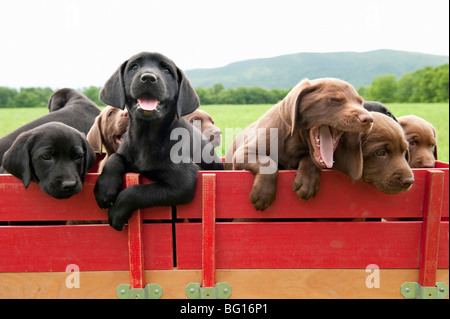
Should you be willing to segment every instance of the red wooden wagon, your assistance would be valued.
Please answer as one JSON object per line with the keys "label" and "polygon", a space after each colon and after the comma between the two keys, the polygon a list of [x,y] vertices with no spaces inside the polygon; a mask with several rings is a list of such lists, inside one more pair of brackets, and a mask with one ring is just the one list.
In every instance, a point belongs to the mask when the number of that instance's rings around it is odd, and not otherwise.
{"label": "red wooden wagon", "polygon": [[[339,172],[326,170],[322,173],[320,190],[315,199],[303,202],[290,190],[295,171],[280,171],[277,198],[268,210],[262,213],[255,211],[248,198],[253,181],[252,174],[242,171],[200,171],[195,198],[189,205],[143,209],[135,212],[124,231],[118,233],[106,224],[60,225],[41,225],[68,220],[106,220],[108,214],[98,208],[94,199],[93,190],[98,174],[88,174],[82,192],[68,199],[58,200],[44,194],[35,183],[25,189],[21,181],[10,175],[0,175],[0,298],[283,298],[444,298],[448,295],[449,272],[449,240],[448,163],[438,162],[435,169],[414,169],[416,183],[409,192],[389,196],[362,182],[354,182]],[[135,174],[125,176],[126,185],[149,182]],[[28,223],[28,225],[7,225],[6,221]],[[244,219],[238,222],[229,219]],[[37,221],[40,225],[29,225]]]}

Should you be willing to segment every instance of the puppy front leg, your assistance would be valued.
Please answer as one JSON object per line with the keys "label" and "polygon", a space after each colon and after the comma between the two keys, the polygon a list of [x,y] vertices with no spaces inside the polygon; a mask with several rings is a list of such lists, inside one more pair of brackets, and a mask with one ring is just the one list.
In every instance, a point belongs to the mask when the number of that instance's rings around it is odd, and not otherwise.
{"label": "puppy front leg", "polygon": [[309,199],[317,194],[319,188],[320,180],[321,169],[315,165],[312,159],[308,155],[300,160],[298,168],[296,172],[296,176],[293,183],[293,191],[295,191],[300,199],[308,200]]}
{"label": "puppy front leg", "polygon": [[186,204],[192,201],[195,191],[197,179],[197,168],[195,165],[192,167],[186,167],[182,170],[178,171],[178,174],[171,174],[168,172],[160,176],[160,179],[150,184],[140,185],[133,185],[122,190],[119,194],[113,206],[108,210],[109,224],[117,230],[121,231],[134,211],[141,208],[160,206],[173,206]]}
{"label": "puppy front leg", "polygon": [[269,207],[275,199],[277,190],[277,183],[278,171],[276,162],[268,156],[259,156],[257,162],[253,164],[243,163],[234,163],[234,169],[244,169],[253,173],[254,177],[254,182],[249,197],[252,204],[257,211],[259,210],[263,211]]}
{"label": "puppy front leg", "polygon": [[94,193],[98,206],[103,209],[110,207],[114,204],[115,200],[123,185],[123,176],[126,171],[125,159],[119,154],[115,153],[109,157],[100,176],[98,178],[94,189]]}

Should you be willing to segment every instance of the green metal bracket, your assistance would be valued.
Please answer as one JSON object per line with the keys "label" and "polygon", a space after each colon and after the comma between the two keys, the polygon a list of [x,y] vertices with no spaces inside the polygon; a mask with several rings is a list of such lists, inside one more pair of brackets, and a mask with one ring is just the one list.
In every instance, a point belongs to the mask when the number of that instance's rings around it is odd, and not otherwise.
{"label": "green metal bracket", "polygon": [[143,288],[131,289],[129,284],[122,284],[117,288],[116,292],[119,299],[160,299],[163,292],[161,286],[157,284],[148,284]]}
{"label": "green metal bracket", "polygon": [[191,299],[226,299],[230,297],[232,292],[231,286],[227,283],[216,283],[216,287],[201,287],[199,283],[191,283],[186,286],[185,291],[186,296]]}
{"label": "green metal bracket", "polygon": [[404,298],[409,299],[442,299],[446,298],[449,292],[449,288],[448,285],[442,282],[436,283],[436,287],[423,287],[419,284],[415,282],[405,282],[401,287],[401,293]]}

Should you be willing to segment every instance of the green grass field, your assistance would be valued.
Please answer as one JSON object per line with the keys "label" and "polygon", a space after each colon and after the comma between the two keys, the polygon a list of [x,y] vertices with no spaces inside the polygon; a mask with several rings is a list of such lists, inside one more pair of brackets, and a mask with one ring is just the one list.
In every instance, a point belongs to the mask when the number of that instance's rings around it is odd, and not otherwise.
{"label": "green grass field", "polygon": [[[421,117],[433,124],[436,128],[438,132],[438,156],[441,161],[449,162],[449,103],[434,103],[430,104],[386,104],[396,117],[413,114]],[[205,105],[200,108],[211,114],[215,121],[217,126],[221,129],[225,136],[226,128],[234,129],[246,127],[262,115],[266,111],[273,105]],[[0,109],[0,137],[5,135],[24,124],[49,112],[47,108],[30,108],[28,109]],[[222,156],[224,156],[229,145],[222,145]],[[224,136],[224,141],[229,139]]]}

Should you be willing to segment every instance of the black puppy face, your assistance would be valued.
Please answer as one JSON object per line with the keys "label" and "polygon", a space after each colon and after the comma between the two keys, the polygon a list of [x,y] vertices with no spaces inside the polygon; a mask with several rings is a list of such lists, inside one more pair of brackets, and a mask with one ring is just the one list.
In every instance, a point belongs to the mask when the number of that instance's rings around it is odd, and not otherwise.
{"label": "black puppy face", "polygon": [[77,193],[81,190],[87,170],[91,167],[95,159],[94,153],[81,133],[65,124],[52,122],[38,127],[34,129],[21,134],[16,140],[9,150],[5,153],[3,165],[6,170],[23,181],[26,188],[31,181],[37,182],[42,190],[49,195],[58,199],[68,198]]}
{"label": "black puppy face", "polygon": [[139,55],[134,58],[130,59],[125,66],[123,76],[127,105],[132,113],[137,117],[143,119],[150,119],[160,117],[165,117],[167,113],[171,111],[170,104],[173,104],[178,93],[178,83],[177,68],[173,62],[158,55]]}
{"label": "black puppy face", "polygon": [[199,100],[197,94],[184,74],[175,64],[173,61],[158,53],[142,52],[125,61],[106,83],[100,94],[100,99],[107,104],[123,109],[126,105],[130,112],[130,117],[133,117],[149,121],[178,115],[178,117],[191,113],[199,106]]}

